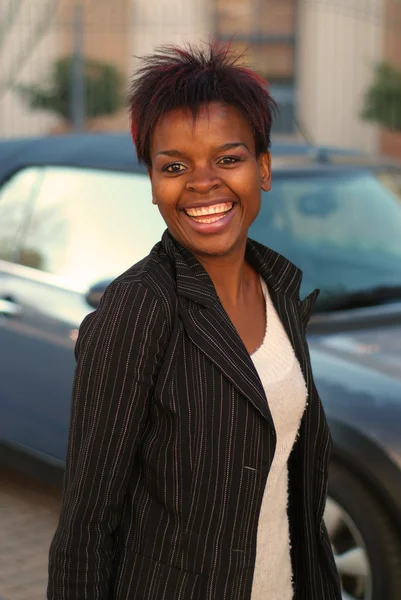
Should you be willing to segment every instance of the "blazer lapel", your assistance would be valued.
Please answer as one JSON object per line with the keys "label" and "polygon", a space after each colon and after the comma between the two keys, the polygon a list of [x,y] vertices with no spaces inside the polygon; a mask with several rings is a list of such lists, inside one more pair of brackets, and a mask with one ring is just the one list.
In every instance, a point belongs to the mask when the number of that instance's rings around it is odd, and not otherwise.
{"label": "blazer lapel", "polygon": [[[221,304],[211,280],[206,271],[190,252],[175,241],[166,231],[162,240],[163,247],[175,264],[180,316],[188,336],[201,351],[235,387],[261,414],[271,425],[274,431],[274,424],[264,390],[251,358],[236,330]],[[266,281],[273,301],[299,361],[307,384],[310,385],[310,369],[304,331],[318,293],[318,289],[302,302],[298,299],[302,274],[298,269],[283,257],[271,250],[249,239],[246,254],[246,258]]]}
{"label": "blazer lapel", "polygon": [[167,230],[162,239],[162,245],[168,255],[173,261],[175,269],[180,318],[190,339],[200,350],[234,386],[261,414],[274,427],[272,418],[262,384],[254,366],[250,356],[236,330],[221,304],[211,279],[205,270],[190,252],[173,239]]}
{"label": "blazer lapel", "polygon": [[181,306],[180,315],[189,338],[201,351],[235,387],[261,414],[271,425],[274,430],[274,425],[264,390],[251,358],[242,341],[218,299],[214,306],[207,308],[194,307],[190,308]]}
{"label": "blazer lapel", "polygon": [[301,320],[305,329],[312,314],[316,303],[316,301],[319,295],[320,291],[319,289],[316,289],[310,293],[305,299],[300,302],[300,314]]}

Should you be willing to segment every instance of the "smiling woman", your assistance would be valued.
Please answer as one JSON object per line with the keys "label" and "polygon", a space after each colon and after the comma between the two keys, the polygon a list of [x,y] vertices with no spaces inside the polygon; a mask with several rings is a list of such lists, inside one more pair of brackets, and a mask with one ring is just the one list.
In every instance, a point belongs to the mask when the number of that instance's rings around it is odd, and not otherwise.
{"label": "smiling woman", "polygon": [[132,132],[139,160],[147,165],[154,200],[168,228],[148,256],[116,279],[105,292],[98,307],[81,325],[75,352],[77,363],[74,385],[68,457],[60,522],[50,549],[48,600],[215,600],[341,600],[339,581],[323,519],[331,440],[312,375],[305,332],[318,292],[300,301],[301,272],[284,257],[248,239],[248,230],[260,211],[262,193],[271,188],[270,133],[275,107],[264,81],[239,63],[228,47],[163,48],[145,60],[134,78],[130,98]]}
{"label": "smiling woman", "polygon": [[[199,109],[195,120],[187,108],[177,108],[171,111],[157,123],[154,129],[150,148],[151,164],[149,171],[152,183],[153,198],[175,239],[194,253],[198,258],[202,256],[229,255],[243,252],[249,227],[256,217],[260,208],[261,190],[270,190],[270,155],[266,151],[257,155],[253,133],[248,121],[237,108],[218,102],[213,102]],[[173,139],[175,150],[162,150],[170,144]]]}

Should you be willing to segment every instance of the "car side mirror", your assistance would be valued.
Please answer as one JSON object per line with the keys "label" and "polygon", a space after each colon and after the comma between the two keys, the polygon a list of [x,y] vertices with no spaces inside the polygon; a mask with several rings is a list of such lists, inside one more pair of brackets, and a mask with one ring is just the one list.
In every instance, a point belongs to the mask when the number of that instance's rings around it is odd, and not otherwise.
{"label": "car side mirror", "polygon": [[91,286],[85,296],[86,302],[93,308],[97,308],[102,297],[106,289],[112,280],[102,280],[97,282]]}

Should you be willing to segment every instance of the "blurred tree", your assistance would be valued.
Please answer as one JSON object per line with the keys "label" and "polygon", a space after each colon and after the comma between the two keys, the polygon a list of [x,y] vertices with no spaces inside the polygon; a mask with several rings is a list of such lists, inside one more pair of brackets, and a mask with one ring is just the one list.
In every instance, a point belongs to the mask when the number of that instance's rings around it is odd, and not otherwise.
{"label": "blurred tree", "polygon": [[[124,78],[114,65],[102,61],[91,59],[84,59],[85,92],[85,111],[88,118],[113,115],[122,107],[124,99],[123,88]],[[71,89],[73,57],[66,57],[56,61],[51,73],[50,80],[47,85],[22,85],[17,88],[19,92],[32,110],[43,110],[55,113],[63,118],[69,124],[71,120]]]}
{"label": "blurred tree", "polygon": [[375,76],[371,85],[365,94],[364,105],[361,116],[365,120],[377,123],[387,128],[399,131],[401,131],[401,71],[387,63],[379,63],[375,69]]}

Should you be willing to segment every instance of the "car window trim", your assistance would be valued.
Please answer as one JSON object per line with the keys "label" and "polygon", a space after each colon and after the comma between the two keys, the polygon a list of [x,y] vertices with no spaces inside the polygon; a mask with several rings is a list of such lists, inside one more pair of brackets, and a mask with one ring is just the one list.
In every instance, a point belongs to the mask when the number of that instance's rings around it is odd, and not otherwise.
{"label": "car window trim", "polygon": [[87,291],[86,286],[76,285],[73,282],[66,278],[65,279],[57,275],[31,267],[2,260],[0,260],[0,270],[4,273],[24,279],[29,279],[45,285],[73,292],[86,293]]}

